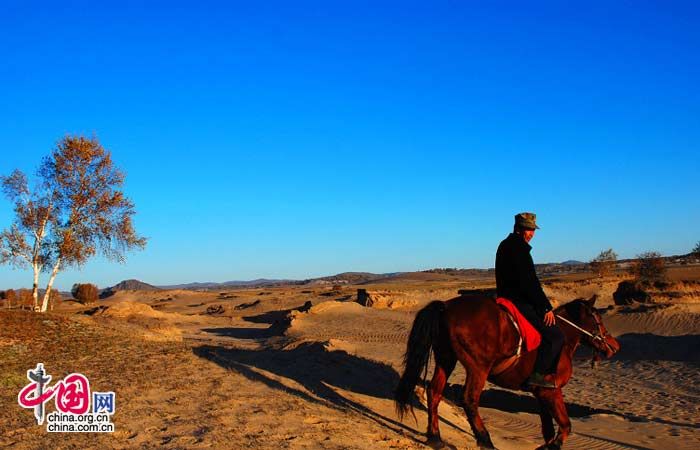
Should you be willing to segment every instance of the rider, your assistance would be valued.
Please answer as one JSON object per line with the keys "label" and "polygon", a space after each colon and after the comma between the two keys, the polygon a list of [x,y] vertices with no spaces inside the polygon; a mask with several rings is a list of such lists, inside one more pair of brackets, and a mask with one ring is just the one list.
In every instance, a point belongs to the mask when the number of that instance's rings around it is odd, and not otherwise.
{"label": "rider", "polygon": [[543,291],[535,270],[531,255],[529,242],[539,228],[536,224],[536,214],[527,212],[516,214],[513,232],[499,244],[496,256],[496,272],[497,294],[512,301],[517,308],[540,333],[542,338],[539,348],[533,374],[528,379],[527,383],[531,386],[555,388],[554,377],[558,356],[564,341],[563,333],[555,324],[555,319],[551,304]]}

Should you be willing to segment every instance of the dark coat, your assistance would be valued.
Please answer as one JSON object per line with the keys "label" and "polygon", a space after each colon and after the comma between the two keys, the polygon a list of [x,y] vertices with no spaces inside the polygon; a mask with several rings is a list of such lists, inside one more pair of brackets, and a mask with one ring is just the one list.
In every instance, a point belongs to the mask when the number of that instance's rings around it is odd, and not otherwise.
{"label": "dark coat", "polygon": [[499,297],[504,297],[518,304],[530,305],[541,318],[547,312],[553,309],[543,290],[535,271],[533,260],[530,253],[532,247],[519,235],[512,233],[500,243],[496,256],[496,273],[497,293]]}

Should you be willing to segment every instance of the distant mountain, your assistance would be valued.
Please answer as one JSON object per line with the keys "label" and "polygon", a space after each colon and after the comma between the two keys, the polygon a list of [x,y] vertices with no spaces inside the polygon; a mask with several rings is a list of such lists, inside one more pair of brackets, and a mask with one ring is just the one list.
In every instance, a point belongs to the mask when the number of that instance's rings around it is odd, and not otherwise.
{"label": "distant mountain", "polygon": [[129,280],[125,280],[111,287],[106,288],[100,291],[99,298],[105,298],[109,297],[113,295],[118,291],[128,290],[141,291],[150,291],[161,290],[154,286],[140,281],[135,279],[131,279]]}
{"label": "distant mountain", "polygon": [[400,272],[394,273],[377,274],[365,272],[346,272],[330,276],[304,280],[303,284],[361,284],[376,280],[394,277],[401,274]]}
{"label": "distant mountain", "polygon": [[301,282],[296,280],[261,279],[254,279],[256,280],[242,281],[210,282],[195,282],[183,284],[158,286],[161,289],[174,289],[197,290],[207,290],[224,289],[230,287],[264,287],[294,284],[301,284]]}
{"label": "distant mountain", "polygon": [[579,265],[586,264],[586,263],[581,261],[575,260],[568,260],[561,263],[563,265]]}
{"label": "distant mountain", "polygon": [[114,291],[125,290],[160,290],[159,288],[154,286],[135,279],[131,279],[129,280],[125,280],[107,289]]}
{"label": "distant mountain", "polygon": [[158,286],[162,289],[210,290],[232,288],[238,288],[245,287],[252,288],[297,285],[323,285],[346,284],[362,284],[374,280],[383,279],[396,276],[403,273],[394,273],[378,274],[363,272],[347,272],[339,274],[303,280],[279,279],[267,279],[263,278],[259,279],[244,281],[208,282],[195,282],[183,284]]}

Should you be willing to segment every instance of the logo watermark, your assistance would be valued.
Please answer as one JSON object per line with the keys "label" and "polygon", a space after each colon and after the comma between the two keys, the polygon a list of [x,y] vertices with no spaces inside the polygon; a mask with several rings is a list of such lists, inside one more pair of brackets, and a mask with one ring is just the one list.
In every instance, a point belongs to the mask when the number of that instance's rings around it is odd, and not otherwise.
{"label": "logo watermark", "polygon": [[[46,428],[48,432],[114,432],[114,427],[111,418],[116,408],[114,392],[92,392],[92,399],[89,381],[85,375],[78,373],[72,373],[49,387],[52,377],[46,373],[43,363],[38,363],[35,369],[27,370],[27,377],[30,382],[18,393],[18,404],[24,408],[33,409],[34,415],[38,425],[42,425],[46,421]],[[45,406],[53,397],[56,411],[46,414]]]}

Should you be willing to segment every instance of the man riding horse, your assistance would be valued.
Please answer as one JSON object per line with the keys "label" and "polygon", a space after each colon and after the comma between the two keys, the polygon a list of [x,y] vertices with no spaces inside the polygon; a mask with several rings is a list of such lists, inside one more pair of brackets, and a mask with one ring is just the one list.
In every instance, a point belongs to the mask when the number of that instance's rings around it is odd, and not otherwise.
{"label": "man riding horse", "polygon": [[[399,419],[411,410],[415,389],[428,369],[433,354],[434,373],[427,390],[428,428],[426,434],[430,445],[441,444],[438,408],[450,375],[459,361],[464,368],[466,375],[461,401],[478,447],[494,449],[493,443],[479,412],[479,401],[487,379],[492,383],[508,389],[530,391],[538,399],[544,444],[541,449],[560,449],[571,432],[571,422],[567,413],[562,390],[573,374],[573,355],[581,343],[593,348],[597,354],[610,359],[620,348],[619,342],[608,333],[595,306],[596,297],[572,300],[553,311],[536,275],[528,244],[537,228],[534,213],[521,213],[516,216],[515,231],[500,244],[497,255],[496,268],[498,294],[513,301],[526,318],[540,331],[542,339],[537,354],[525,345],[521,329],[502,305],[502,301],[483,294],[463,295],[446,301],[433,300],[417,312],[409,334],[404,357],[404,369],[394,394]],[[553,419],[560,427],[555,431]]]}
{"label": "man riding horse", "polygon": [[499,244],[496,256],[496,280],[498,296],[509,299],[525,317],[540,333],[542,338],[537,355],[534,371],[527,381],[528,385],[555,389],[554,375],[558,358],[564,341],[564,337],[559,327],[555,326],[555,318],[552,306],[544,292],[535,271],[533,260],[530,254],[532,248],[529,243],[538,228],[535,213],[524,212],[516,215],[513,232]]}

